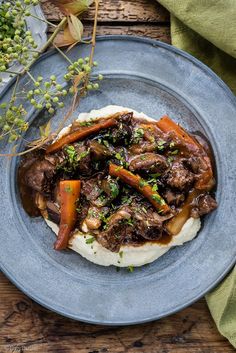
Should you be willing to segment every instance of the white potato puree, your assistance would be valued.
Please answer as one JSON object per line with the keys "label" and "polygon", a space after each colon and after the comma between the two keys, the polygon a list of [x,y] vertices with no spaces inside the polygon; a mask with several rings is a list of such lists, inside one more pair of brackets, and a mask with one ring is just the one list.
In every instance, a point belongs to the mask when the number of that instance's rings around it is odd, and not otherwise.
{"label": "white potato puree", "polygon": [[[79,231],[74,233],[69,242],[69,247],[88,260],[98,265],[107,266],[114,265],[118,267],[141,266],[152,262],[164,254],[172,247],[181,245],[186,242],[192,240],[197,234],[201,226],[200,218],[197,219],[189,218],[184,225],[179,233],[173,237],[171,241],[167,244],[160,244],[153,242],[148,242],[141,246],[130,246],[132,245],[121,246],[120,253],[113,252],[105,248],[95,240],[91,243],[88,244],[85,242],[93,236],[88,233],[83,233]],[[83,113],[79,114],[78,121],[94,120],[98,118],[104,118],[119,112],[134,112],[134,117],[140,119],[145,119],[151,121],[155,119],[150,118],[143,113],[138,113],[132,109],[119,106],[110,105],[98,110],[93,110],[89,113]],[[59,229],[57,225],[49,220],[45,219],[49,227],[57,234]],[[69,131],[69,125],[61,131],[57,138],[61,137]]]}

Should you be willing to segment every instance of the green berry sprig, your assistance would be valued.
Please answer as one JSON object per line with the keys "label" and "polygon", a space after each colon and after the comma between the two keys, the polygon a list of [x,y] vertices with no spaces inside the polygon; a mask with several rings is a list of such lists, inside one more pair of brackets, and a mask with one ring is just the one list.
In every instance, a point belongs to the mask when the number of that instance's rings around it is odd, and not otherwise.
{"label": "green berry sprig", "polygon": [[38,0],[26,0],[22,1],[12,1],[4,2],[0,4],[0,29],[1,27],[0,36],[0,73],[8,70],[10,65],[14,62],[18,62],[22,65],[26,65],[29,61],[38,56],[37,45],[33,39],[31,31],[27,30],[26,29],[25,17],[30,16],[30,6],[34,6],[38,4]]}
{"label": "green berry sprig", "polygon": [[[65,81],[75,81],[78,74],[81,78],[79,86],[80,92],[84,95],[85,95],[87,91],[95,90],[99,89],[99,83],[97,82],[93,82],[99,80],[100,82],[103,78],[103,74],[102,76],[101,74],[96,77],[92,77],[92,73],[93,67],[99,66],[97,65],[99,64],[95,61],[90,65],[89,66],[89,61],[90,61],[89,57],[84,57],[86,58],[80,58],[76,61],[71,63],[67,68],[67,72],[64,76]],[[73,94],[74,92],[74,87],[72,86],[69,90],[69,92]]]}
{"label": "green berry sprig", "polygon": [[43,78],[44,77],[40,76],[35,80],[30,73],[30,76],[34,83],[35,88],[27,92],[27,98],[32,105],[37,109],[41,110],[44,106],[50,114],[54,114],[56,107],[61,108],[65,107],[63,101],[62,103],[62,98],[67,95],[68,91],[60,84],[58,83],[55,75],[50,76],[50,80],[44,82]]}
{"label": "green berry sprig", "polygon": [[5,103],[0,104],[0,139],[7,137],[9,143],[15,142],[21,135],[24,132],[28,129],[28,124],[24,119],[27,113],[26,112],[22,104],[16,106],[12,100],[8,105]]}

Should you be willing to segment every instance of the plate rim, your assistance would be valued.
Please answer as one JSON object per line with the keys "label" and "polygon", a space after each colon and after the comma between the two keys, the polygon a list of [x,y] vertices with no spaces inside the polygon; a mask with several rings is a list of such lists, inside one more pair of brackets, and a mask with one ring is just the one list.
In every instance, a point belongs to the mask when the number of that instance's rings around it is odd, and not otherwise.
{"label": "plate rim", "polygon": [[[46,303],[33,293],[32,293],[21,284],[11,273],[11,271],[6,269],[3,264],[0,264],[0,268],[1,270],[11,282],[27,296],[32,299],[37,303],[50,310],[56,313],[75,320],[87,323],[114,326],[121,326],[141,324],[160,319],[184,309],[194,303],[201,298],[212,289],[219,284],[222,280],[233,267],[235,264],[236,258],[232,260],[219,277],[211,283],[203,293],[199,294],[184,304],[179,305],[173,310],[169,310],[159,315],[155,315],[146,319],[135,321],[117,322],[113,322],[97,320],[88,320],[79,318],[78,315],[69,314],[64,311],[51,306]],[[186,58],[206,72],[216,81],[227,94],[227,96],[231,99],[233,104],[236,105],[236,97],[230,89],[221,78],[214,73],[209,67],[188,53],[169,44],[152,39],[138,36],[124,35],[106,35],[104,36],[98,36],[96,41],[113,40],[125,40],[142,42],[148,44],[158,47],[164,48],[170,51],[180,55]],[[42,60],[56,53],[56,49],[54,49],[40,56],[33,66],[38,64]],[[0,96],[4,95],[10,88],[14,84],[15,78],[5,86]]]}

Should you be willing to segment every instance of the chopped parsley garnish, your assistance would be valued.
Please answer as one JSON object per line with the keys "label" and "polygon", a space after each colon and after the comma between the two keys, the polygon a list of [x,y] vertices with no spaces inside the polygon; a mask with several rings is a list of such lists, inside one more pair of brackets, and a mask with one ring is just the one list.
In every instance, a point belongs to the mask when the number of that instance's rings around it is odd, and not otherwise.
{"label": "chopped parsley garnish", "polygon": [[130,218],[128,219],[127,219],[123,222],[128,225],[133,225],[134,224],[132,219]]}
{"label": "chopped parsley garnish", "polygon": [[142,188],[148,185],[148,182],[144,181],[145,180],[140,180],[139,182],[139,186]]}
{"label": "chopped parsley garnish", "polygon": [[170,148],[173,148],[175,146],[175,142],[173,140],[169,145]]}
{"label": "chopped parsley garnish", "polygon": [[127,204],[128,205],[132,203],[132,198],[128,196],[122,196],[121,200],[122,204]]}
{"label": "chopped parsley garnish", "polygon": [[147,211],[145,207],[144,206],[141,208],[144,213],[147,213]]}
{"label": "chopped parsley garnish", "polygon": [[65,151],[68,157],[69,163],[72,164],[77,161],[77,154],[75,149],[73,145],[69,145],[65,147]]}
{"label": "chopped parsley garnish", "polygon": [[165,146],[165,141],[161,139],[157,142],[157,146],[158,150],[162,151],[165,147],[164,144]]}
{"label": "chopped parsley garnish", "polygon": [[86,239],[86,244],[91,244],[95,241],[95,237],[91,237],[91,238]]}
{"label": "chopped parsley garnish", "polygon": [[156,184],[155,183],[152,187],[152,191],[154,191],[154,192],[158,190],[158,185]]}
{"label": "chopped parsley garnish", "polygon": [[121,160],[122,162],[123,158],[120,153],[116,153],[115,155],[116,159]]}
{"label": "chopped parsley garnish", "polygon": [[98,217],[97,216],[97,213],[93,210],[89,210],[88,212],[88,216],[94,218]]}
{"label": "chopped parsley garnish", "polygon": [[111,193],[112,198],[116,198],[117,197],[119,193],[119,189],[117,185],[114,183],[110,183],[110,187]]}
{"label": "chopped parsley garnish", "polygon": [[90,152],[90,149],[86,150],[88,151],[84,151],[79,154],[78,159],[78,160],[82,160],[81,159],[86,157]]}
{"label": "chopped parsley garnish", "polygon": [[93,121],[82,121],[78,124],[81,126],[89,126],[93,125]]}
{"label": "chopped parsley garnish", "polygon": [[104,140],[102,141],[104,145],[108,148],[110,147],[110,145],[108,141],[106,140]]}
{"label": "chopped parsley garnish", "polygon": [[177,155],[179,151],[177,148],[176,150],[175,150],[169,153],[171,153],[171,155]]}
{"label": "chopped parsley garnish", "polygon": [[144,130],[142,128],[138,128],[134,130],[133,139],[133,143],[138,143],[144,135]]}
{"label": "chopped parsley garnish", "polygon": [[152,199],[157,202],[161,205],[165,205],[165,202],[159,195],[155,194],[153,196],[152,194]]}
{"label": "chopped parsley garnish", "polygon": [[129,267],[128,265],[128,270],[131,274],[134,270],[134,266],[130,265]]}
{"label": "chopped parsley garnish", "polygon": [[170,165],[173,161],[174,159],[174,157],[169,156],[167,159],[167,161]]}
{"label": "chopped parsley garnish", "polygon": [[120,258],[123,258],[123,251],[120,251],[119,254]]}
{"label": "chopped parsley garnish", "polygon": [[144,155],[140,156],[141,161],[142,160],[145,160],[147,158],[145,157],[147,156]]}
{"label": "chopped parsley garnish", "polygon": [[161,173],[153,173],[155,174],[150,174],[151,177],[155,179],[157,179],[160,175],[161,177]]}
{"label": "chopped parsley garnish", "polygon": [[73,189],[70,185],[66,185],[68,186],[65,186],[65,191],[66,193],[70,193],[74,190]]}

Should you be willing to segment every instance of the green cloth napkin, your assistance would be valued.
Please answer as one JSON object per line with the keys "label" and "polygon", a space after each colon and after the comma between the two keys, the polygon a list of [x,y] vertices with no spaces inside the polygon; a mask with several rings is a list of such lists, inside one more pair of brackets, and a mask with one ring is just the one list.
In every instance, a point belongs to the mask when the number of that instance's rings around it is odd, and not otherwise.
{"label": "green cloth napkin", "polygon": [[[158,0],[161,4],[169,10],[171,14],[171,39],[173,45],[188,52],[206,64],[222,78],[236,95],[236,0]],[[228,339],[232,345],[236,348],[236,266],[225,280],[211,292],[207,294],[206,298],[210,311],[220,333]]]}
{"label": "green cloth napkin", "polygon": [[171,39],[173,45],[188,52],[206,64],[222,78],[236,95],[236,0],[157,0],[171,12]]}

